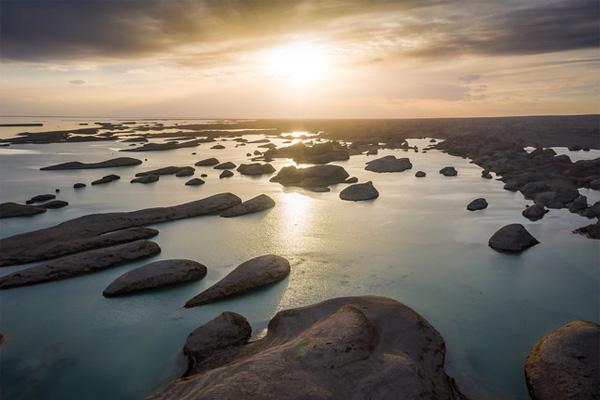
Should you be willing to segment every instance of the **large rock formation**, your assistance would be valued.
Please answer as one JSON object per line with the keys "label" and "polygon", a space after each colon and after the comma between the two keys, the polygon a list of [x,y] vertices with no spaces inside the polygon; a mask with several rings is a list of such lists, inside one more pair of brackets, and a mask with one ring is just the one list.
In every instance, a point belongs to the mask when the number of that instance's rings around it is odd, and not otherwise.
{"label": "large rock formation", "polygon": [[189,300],[184,307],[192,307],[210,303],[228,297],[238,295],[257,288],[277,282],[285,278],[290,273],[290,267],[289,263],[285,258],[274,255],[263,255],[244,262],[237,267],[225,277],[214,285]]}
{"label": "large rock formation", "polygon": [[522,224],[510,224],[503,227],[493,234],[489,241],[489,246],[498,251],[507,252],[519,252],[524,250],[539,243],[539,241],[532,236],[525,228]]}
{"label": "large rock formation", "polygon": [[90,240],[88,246],[104,243],[95,240],[99,235],[127,228],[148,225],[180,219],[220,213],[225,210],[241,203],[241,199],[230,193],[222,193],[199,200],[169,207],[158,207],[129,212],[123,212],[92,214],[73,219],[51,227],[0,239],[0,266],[32,262],[81,251],[81,241]]}
{"label": "large rock formation", "polygon": [[271,198],[265,194],[261,194],[238,205],[232,207],[224,211],[219,215],[222,217],[234,217],[262,211],[271,208],[275,206],[275,201]]}
{"label": "large rock formation", "polygon": [[204,278],[207,272],[207,268],[203,265],[195,261],[182,259],[175,259],[173,260],[164,260],[156,261],[132,270],[120,276],[111,283],[103,292],[104,297],[112,297],[145,290],[162,287]]}
{"label": "large rock formation", "polygon": [[41,168],[39,169],[44,170],[65,170],[86,169],[107,168],[116,167],[133,166],[138,165],[142,163],[142,161],[138,159],[127,157],[120,157],[117,158],[95,163],[69,162],[59,164]]}
{"label": "large rock formation", "polygon": [[339,195],[340,199],[350,201],[360,201],[371,200],[379,197],[379,193],[370,180],[369,182],[358,184],[354,184],[347,187],[342,190]]}
{"label": "large rock formation", "polygon": [[534,345],[527,358],[525,366],[525,374],[527,386],[532,400],[594,400],[600,398],[600,327],[597,323],[577,320],[563,325],[543,338]]}
{"label": "large rock formation", "polygon": [[350,176],[343,167],[334,165],[318,165],[305,168],[297,168],[294,166],[283,167],[276,176],[270,179],[271,182],[277,182],[285,186],[296,186],[309,188],[318,187],[326,187],[332,184],[342,183]]}
{"label": "large rock formation", "polygon": [[68,256],[47,262],[46,264],[38,265],[15,272],[0,278],[0,289],[5,289],[63,279],[69,278],[101,270],[130,261],[154,255],[160,252],[160,248],[156,243],[146,240],[137,241],[110,247],[92,250]]}
{"label": "large rock formation", "polygon": [[333,299],[306,307],[278,312],[269,323],[266,337],[247,344],[250,333],[246,319],[236,314],[224,314],[197,329],[188,339],[184,351],[189,359],[190,368],[185,378],[175,380],[146,398],[149,400],[188,399],[245,399],[276,400],[327,399],[339,400],[352,399],[393,400],[400,399],[428,399],[451,400],[464,399],[452,379],[444,372],[445,345],[442,337],[427,321],[413,310],[394,300],[380,297],[365,296]]}
{"label": "large rock formation", "polygon": [[35,215],[46,212],[46,208],[39,206],[25,205],[12,202],[0,203],[0,219],[17,217],[30,216]]}
{"label": "large rock formation", "polygon": [[409,158],[397,158],[393,155],[389,155],[375,160],[367,161],[365,169],[374,172],[382,173],[391,172],[401,172],[408,169],[412,169],[412,165]]}

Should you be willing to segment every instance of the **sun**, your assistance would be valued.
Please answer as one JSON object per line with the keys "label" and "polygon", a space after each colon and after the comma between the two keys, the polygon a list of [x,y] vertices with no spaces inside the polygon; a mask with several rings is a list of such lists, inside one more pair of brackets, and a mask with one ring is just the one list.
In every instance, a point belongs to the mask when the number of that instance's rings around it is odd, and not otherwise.
{"label": "sun", "polygon": [[267,54],[266,61],[266,68],[274,75],[286,79],[295,84],[303,84],[317,80],[323,77],[329,68],[329,59],[324,47],[312,42],[296,42],[280,47],[274,48]]}

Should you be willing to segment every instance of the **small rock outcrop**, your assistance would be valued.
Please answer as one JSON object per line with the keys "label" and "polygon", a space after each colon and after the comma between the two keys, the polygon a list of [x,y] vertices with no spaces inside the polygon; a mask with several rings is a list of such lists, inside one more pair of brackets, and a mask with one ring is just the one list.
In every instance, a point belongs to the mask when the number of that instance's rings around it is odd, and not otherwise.
{"label": "small rock outcrop", "polygon": [[237,169],[238,172],[243,175],[256,175],[271,174],[275,172],[275,168],[271,164],[267,163],[263,164],[257,163],[253,163],[251,164],[241,164]]}
{"label": "small rock outcrop", "polygon": [[8,202],[0,204],[0,219],[17,217],[30,216],[40,214],[46,212],[46,208],[39,206],[25,205],[12,202]]}
{"label": "small rock outcrop", "polygon": [[264,193],[231,208],[224,211],[219,215],[222,217],[234,217],[262,211],[269,209],[275,206],[275,201]]}
{"label": "small rock outcrop", "polygon": [[525,377],[531,400],[572,400],[576,399],[587,400],[597,399],[600,393],[600,327],[597,323],[579,320],[568,323],[556,329],[535,344],[528,355],[525,365]]}
{"label": "small rock outcrop", "polygon": [[75,183],[73,186],[74,190],[75,189],[85,188],[86,186],[86,184],[82,183]]}
{"label": "small rock outcrop", "polygon": [[182,259],[175,259],[173,260],[162,260],[150,263],[141,267],[131,270],[115,279],[103,292],[104,297],[113,297],[135,292],[162,287],[204,278],[207,272],[207,268],[203,265],[195,261]]}
{"label": "small rock outcrop", "polygon": [[505,252],[519,252],[540,243],[539,241],[532,236],[525,228],[522,224],[510,224],[503,227],[493,234],[489,241],[489,246],[498,251]]}
{"label": "small rock outcrop", "polygon": [[55,199],[57,195],[51,194],[41,194],[43,195],[38,195],[34,196],[28,200],[27,199],[26,204],[28,204],[44,202]]}
{"label": "small rock outcrop", "polygon": [[233,172],[232,172],[229,170],[223,170],[219,176],[219,179],[228,178],[234,176]]}
{"label": "small rock outcrop", "polygon": [[413,168],[409,158],[397,158],[393,155],[389,155],[374,160],[368,161],[365,169],[369,171],[381,173],[394,172],[400,172]]}
{"label": "small rock outcrop", "polygon": [[215,145],[209,148],[214,149],[225,149],[225,146],[220,144],[216,144],[218,145]]}
{"label": "small rock outcrop", "polygon": [[469,203],[467,206],[467,210],[472,211],[480,210],[484,209],[488,207],[488,204],[485,198],[477,198]]}
{"label": "small rock outcrop", "polygon": [[573,232],[575,233],[584,235],[587,237],[591,239],[600,239],[600,220],[598,220],[595,224],[591,224],[577,229]]}
{"label": "small rock outcrop", "polygon": [[48,202],[40,204],[39,203],[39,207],[42,207],[48,209],[56,209],[65,207],[69,205],[69,203],[65,201],[59,200],[53,200]]}
{"label": "small rock outcrop", "polygon": [[210,158],[202,160],[201,160],[195,163],[195,166],[213,166],[219,164],[219,160],[216,158]]}
{"label": "small rock outcrop", "polygon": [[199,178],[192,178],[185,183],[186,186],[197,186],[202,185],[206,182],[205,181]]}
{"label": "small rock outcrop", "polygon": [[309,146],[303,143],[297,143],[290,146],[279,148],[271,148],[264,153],[265,160],[276,158],[292,158],[296,163],[319,164],[326,164],[335,161],[344,161],[349,159],[349,153],[347,148],[336,142],[319,143]]}
{"label": "small rock outcrop", "polygon": [[45,171],[54,170],[67,170],[88,169],[107,168],[118,167],[133,166],[138,165],[142,163],[142,161],[138,159],[129,157],[121,157],[113,159],[95,163],[69,162],[59,164],[41,168],[40,169]]}
{"label": "small rock outcrop", "polygon": [[532,205],[527,207],[523,210],[522,215],[526,218],[532,221],[536,221],[544,217],[544,215],[550,210],[548,210],[542,205],[538,204],[534,204]]}
{"label": "small rock outcrop", "polygon": [[154,255],[160,253],[160,247],[154,242],[146,240],[137,241],[115,246],[92,250],[68,256],[51,261],[15,272],[0,278],[0,289],[4,289],[36,284],[56,280],[69,278],[101,270],[130,261]]}
{"label": "small rock outcrop", "polygon": [[347,179],[342,183],[349,184],[358,183],[358,178],[356,177],[351,177]]}
{"label": "small rock outcrop", "polygon": [[415,173],[415,177],[419,178],[426,177],[426,173],[423,171],[418,171]]}
{"label": "small rock outcrop", "polygon": [[221,163],[215,166],[214,165],[214,169],[225,170],[234,169],[236,168],[236,164],[232,162],[223,162],[225,163]]}
{"label": "small rock outcrop", "polygon": [[295,186],[308,188],[323,187],[338,183],[342,183],[350,176],[343,167],[334,165],[317,165],[305,168],[297,168],[294,166],[282,167],[276,176],[270,179],[271,182],[277,182],[285,186]]}
{"label": "small rock outcrop", "polygon": [[339,195],[340,199],[348,201],[362,201],[375,199],[379,197],[379,193],[370,180],[366,183],[354,184],[347,187],[342,190]]}
{"label": "small rock outcrop", "polygon": [[448,166],[443,168],[438,172],[441,174],[445,176],[457,176],[457,172],[455,168],[451,166]]}
{"label": "small rock outcrop", "polygon": [[194,175],[195,171],[196,170],[192,167],[191,167],[187,166],[189,167],[184,167],[182,168],[178,171],[175,174],[176,177],[186,177]]}
{"label": "small rock outcrop", "polygon": [[263,255],[244,262],[237,267],[225,277],[214,285],[189,300],[184,307],[192,307],[201,305],[211,303],[224,298],[241,294],[257,288],[277,282],[285,278],[290,273],[290,264],[285,258],[274,255]]}
{"label": "small rock outcrop", "polygon": [[147,184],[155,182],[157,182],[161,176],[153,174],[149,174],[147,175],[140,176],[131,180],[130,183],[136,183]]}
{"label": "small rock outcrop", "polygon": [[492,179],[492,176],[489,170],[483,170],[481,174],[481,177],[485,179]]}
{"label": "small rock outcrop", "polygon": [[110,174],[110,175],[105,176],[97,180],[92,181],[91,184],[92,185],[96,185],[109,183],[120,179],[120,176],[114,174]]}
{"label": "small rock outcrop", "polygon": [[[138,173],[134,176],[139,177],[151,175],[169,175],[186,176],[193,175],[194,171],[193,167],[186,166],[186,167],[169,166],[153,170]],[[184,174],[182,175],[177,175],[178,174]]]}

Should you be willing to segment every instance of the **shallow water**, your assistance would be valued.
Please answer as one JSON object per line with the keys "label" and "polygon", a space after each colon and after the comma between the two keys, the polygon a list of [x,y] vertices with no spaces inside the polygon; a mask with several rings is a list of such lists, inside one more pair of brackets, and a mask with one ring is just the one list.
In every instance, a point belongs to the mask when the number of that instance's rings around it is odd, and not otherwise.
{"label": "shallow water", "polygon": [[[276,207],[263,213],[230,219],[214,216],[189,219],[157,225],[162,253],[153,259],[190,258],[206,264],[209,273],[204,280],[162,290],[112,299],[103,299],[101,292],[115,277],[150,260],[143,260],[82,277],[0,292],[0,330],[7,338],[1,348],[2,398],[28,399],[45,398],[125,399],[140,398],[178,374],[186,364],[179,354],[186,337],[193,329],[228,309],[248,317],[257,336],[278,310],[314,303],[331,297],[369,294],[392,297],[415,309],[440,331],[447,344],[447,370],[473,398],[527,399],[522,369],[528,350],[540,337],[573,318],[599,321],[599,271],[600,249],[598,242],[570,233],[591,221],[563,210],[552,210],[541,221],[531,222],[520,216],[526,202],[520,194],[503,190],[501,182],[479,178],[481,169],[465,160],[434,151],[425,154],[395,150],[380,151],[378,157],[389,154],[410,157],[414,169],[402,173],[378,174],[364,170],[364,162],[375,157],[357,156],[339,164],[361,181],[372,180],[381,196],[372,202],[342,202],[337,195],[344,185],[334,186],[331,193],[313,193],[269,183],[268,179],[240,176],[219,180],[217,170],[198,166],[195,174],[208,173],[205,186],[184,187],[185,178],[164,175],[155,185],[129,184],[134,173],[167,165],[188,165],[210,156],[240,164],[258,145],[234,148],[235,142],[222,141],[227,150],[209,150],[214,143],[166,152],[117,153],[128,144],[111,142],[9,146],[0,155],[0,201],[23,201],[33,195],[61,190],[58,198],[68,201],[70,206],[34,217],[3,220],[0,224],[1,237],[49,226],[88,213],[133,210],[154,206],[174,205],[230,190],[244,200],[264,192],[276,200]],[[191,309],[182,309],[184,302],[228,273],[241,262],[268,252],[288,257],[293,267],[289,279],[243,297]],[[518,255],[499,254],[489,248],[486,241],[497,228],[512,222],[522,223],[542,243]],[[39,167],[67,161],[99,161],[123,154],[149,160],[139,167],[73,171],[39,171]],[[73,191],[72,183],[87,182],[112,173],[122,176],[120,181]],[[475,197],[486,197],[490,205],[486,210],[470,212],[464,207]],[[445,165],[456,166],[458,177],[443,177],[436,172]],[[585,191],[592,202],[600,199],[599,192]],[[416,170],[428,172],[424,180],[413,177]],[[2,275],[24,268],[20,266],[1,269]],[[275,160],[276,169],[291,163],[286,160]],[[420,148],[428,145],[427,140],[413,140]]]}

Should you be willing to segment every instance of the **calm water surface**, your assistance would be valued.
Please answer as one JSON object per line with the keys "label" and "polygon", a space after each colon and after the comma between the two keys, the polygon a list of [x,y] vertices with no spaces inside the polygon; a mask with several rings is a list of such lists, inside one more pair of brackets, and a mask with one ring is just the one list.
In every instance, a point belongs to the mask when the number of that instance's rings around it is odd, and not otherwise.
{"label": "calm water surface", "polygon": [[[481,169],[465,160],[434,151],[425,154],[395,150],[380,151],[377,157],[389,154],[409,157],[415,168],[402,173],[378,174],[364,170],[364,162],[375,157],[357,156],[339,164],[361,181],[372,180],[381,194],[375,201],[355,203],[340,201],[337,195],[344,185],[334,186],[331,193],[313,193],[269,183],[267,177],[255,178],[240,175],[219,181],[217,170],[198,166],[195,174],[209,173],[205,186],[184,187],[185,178],[164,175],[156,185],[135,185],[128,182],[136,172],[168,165],[186,166],[211,155],[238,164],[247,160],[246,153],[255,151],[257,144],[234,148],[235,142],[222,140],[226,150],[209,150],[214,143],[174,151],[142,153],[117,153],[128,144],[112,142],[12,146],[0,149],[0,201],[23,201],[33,195],[61,190],[58,198],[68,201],[70,206],[34,217],[3,220],[0,224],[1,237],[49,226],[88,213],[135,210],[147,207],[173,205],[228,191],[246,199],[265,192],[278,203],[268,212],[236,218],[202,217],[157,225],[162,253],[152,259],[189,258],[206,264],[209,273],[204,280],[162,290],[107,300],[100,293],[116,276],[150,261],[145,260],[77,278],[0,292],[0,330],[7,338],[1,348],[1,397],[8,399],[67,399],[139,399],[183,371],[186,364],[179,352],[189,332],[227,309],[247,316],[258,336],[278,310],[314,303],[331,297],[368,294],[392,297],[419,311],[443,335],[448,349],[447,370],[474,399],[527,399],[522,369],[527,352],[536,340],[562,324],[573,319],[599,320],[599,275],[600,247],[598,242],[570,233],[574,229],[592,222],[562,210],[552,210],[539,222],[530,222],[520,215],[527,202],[520,194],[503,190],[501,182],[479,178]],[[268,252],[288,257],[293,267],[288,280],[242,297],[191,309],[182,309],[184,302],[223,277],[241,262]],[[488,237],[504,224],[522,223],[542,243],[518,255],[498,254],[487,246]],[[125,154],[147,160],[140,167],[79,171],[39,171],[39,167],[67,161],[98,161]],[[119,181],[74,192],[73,182],[87,182],[114,172],[122,177]],[[487,210],[468,212],[465,204],[477,197],[486,197],[490,205]],[[442,177],[437,171],[448,164],[457,167],[458,177]],[[582,191],[593,201],[600,200],[600,192]],[[25,268],[21,266],[1,269],[2,275]],[[413,177],[416,170],[428,172],[425,180]],[[273,162],[276,168],[291,164],[287,159]],[[428,145],[428,140],[413,140],[420,148]],[[599,156],[590,151],[588,158]]]}

